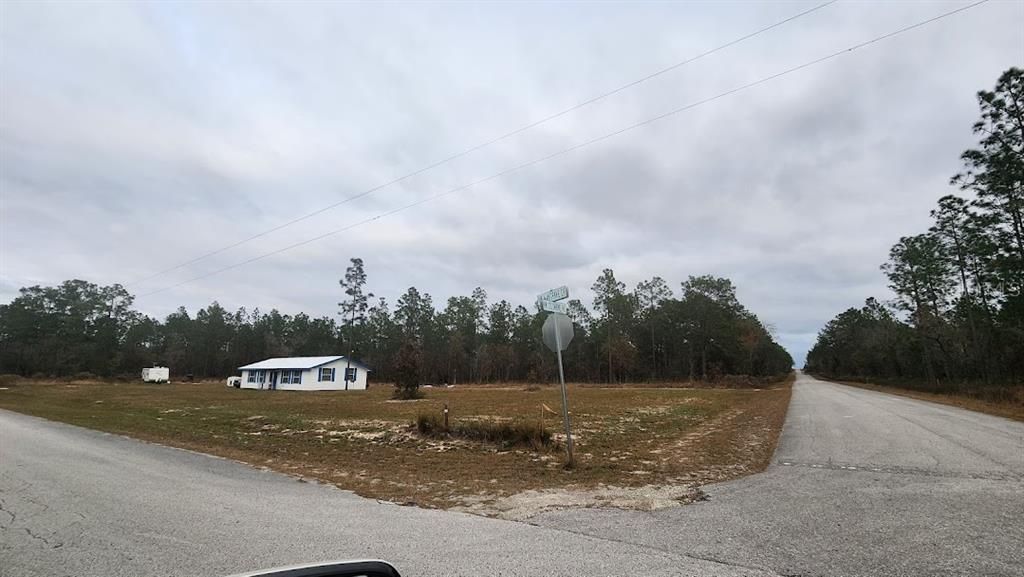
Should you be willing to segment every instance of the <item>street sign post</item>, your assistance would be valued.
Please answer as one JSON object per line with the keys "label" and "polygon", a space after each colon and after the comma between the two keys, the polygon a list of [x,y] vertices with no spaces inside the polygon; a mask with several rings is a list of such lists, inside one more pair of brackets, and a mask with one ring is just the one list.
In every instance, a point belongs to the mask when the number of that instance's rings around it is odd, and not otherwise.
{"label": "street sign post", "polygon": [[568,310],[566,303],[563,301],[555,301],[541,300],[537,302],[541,309],[547,312],[554,313],[567,314]]}
{"label": "street sign post", "polygon": [[572,466],[574,462],[570,417],[568,407],[567,391],[565,383],[562,356],[562,351],[567,348],[574,336],[573,323],[566,314],[567,308],[562,301],[568,298],[568,287],[562,286],[548,291],[538,296],[538,301],[542,309],[551,313],[546,319],[542,328],[542,335],[545,345],[557,354],[561,389],[563,418],[566,438],[567,465]]}
{"label": "street sign post", "polygon": [[538,295],[538,301],[558,301],[568,299],[568,288],[564,285],[559,287],[555,288]]}

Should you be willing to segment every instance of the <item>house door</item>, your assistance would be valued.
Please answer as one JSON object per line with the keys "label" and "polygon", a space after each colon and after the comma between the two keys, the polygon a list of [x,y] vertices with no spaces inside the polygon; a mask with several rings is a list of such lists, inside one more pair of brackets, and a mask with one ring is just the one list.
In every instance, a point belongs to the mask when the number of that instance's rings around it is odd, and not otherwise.
{"label": "house door", "polygon": [[276,390],[277,383],[278,377],[278,371],[270,371],[270,381],[269,388],[272,390]]}

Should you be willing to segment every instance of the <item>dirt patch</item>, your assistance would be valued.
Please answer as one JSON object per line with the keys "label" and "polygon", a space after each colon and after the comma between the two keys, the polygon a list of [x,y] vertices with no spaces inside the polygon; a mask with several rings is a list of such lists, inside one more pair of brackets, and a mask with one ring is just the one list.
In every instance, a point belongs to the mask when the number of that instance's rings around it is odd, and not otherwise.
{"label": "dirt patch", "polygon": [[635,410],[636,413],[642,415],[667,415],[670,411],[670,407],[664,406],[657,406],[655,407],[641,407]]}
{"label": "dirt patch", "polygon": [[697,486],[691,485],[646,486],[634,487],[605,486],[589,489],[559,488],[526,491],[508,496],[496,498],[485,496],[467,496],[462,499],[462,504],[454,506],[453,510],[494,517],[508,520],[523,521],[541,513],[570,508],[587,508],[602,507],[649,511],[682,505],[703,498],[703,494]]}

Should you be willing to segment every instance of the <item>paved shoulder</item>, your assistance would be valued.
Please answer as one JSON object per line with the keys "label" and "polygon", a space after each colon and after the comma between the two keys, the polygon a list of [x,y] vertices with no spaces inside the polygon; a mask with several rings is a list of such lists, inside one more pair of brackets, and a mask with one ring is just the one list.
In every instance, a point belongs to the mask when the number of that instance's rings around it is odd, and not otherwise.
{"label": "paved shoulder", "polygon": [[682,551],[620,542],[553,529],[441,511],[402,507],[364,499],[343,491],[210,456],[178,450],[0,411],[0,576],[213,576],[286,564],[336,559],[378,557],[393,561],[405,575],[667,575],[764,575],[758,571],[695,558]]}
{"label": "paved shoulder", "polygon": [[765,473],[707,488],[711,500],[682,508],[645,513],[610,510],[563,511],[534,519],[545,526],[576,529],[604,537],[683,551],[706,558],[723,559],[792,575],[990,575],[1021,576],[1024,569],[1024,424],[946,406],[824,382],[800,374],[773,466]]}

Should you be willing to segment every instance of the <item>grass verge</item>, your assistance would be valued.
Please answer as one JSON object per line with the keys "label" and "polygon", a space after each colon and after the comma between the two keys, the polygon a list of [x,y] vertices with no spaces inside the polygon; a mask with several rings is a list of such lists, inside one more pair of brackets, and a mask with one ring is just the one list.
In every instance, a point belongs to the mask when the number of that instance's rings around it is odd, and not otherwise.
{"label": "grass verge", "polygon": [[1024,397],[1021,391],[1017,391],[1015,396],[1007,396],[1004,401],[998,402],[979,399],[971,396],[948,393],[934,393],[887,385],[858,381],[831,379],[824,377],[815,377],[825,380],[865,389],[897,395],[961,408],[1024,422]]}
{"label": "grass verge", "polygon": [[[766,389],[612,388],[569,386],[576,447],[577,468],[563,469],[561,417],[547,411],[561,407],[558,387],[546,386],[527,392],[522,385],[427,389],[425,400],[392,401],[390,387],[381,385],[359,392],[307,392],[239,390],[220,385],[18,381],[0,389],[0,407],[59,421],[217,455],[330,483],[364,496],[430,507],[459,507],[472,503],[477,513],[492,514],[487,502],[536,490],[594,491],[614,487],[627,491],[654,486],[696,485],[729,479],[762,470],[771,458],[789,402],[791,378]],[[447,404],[456,434],[421,434],[416,424],[418,414],[439,416]]]}

